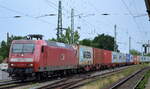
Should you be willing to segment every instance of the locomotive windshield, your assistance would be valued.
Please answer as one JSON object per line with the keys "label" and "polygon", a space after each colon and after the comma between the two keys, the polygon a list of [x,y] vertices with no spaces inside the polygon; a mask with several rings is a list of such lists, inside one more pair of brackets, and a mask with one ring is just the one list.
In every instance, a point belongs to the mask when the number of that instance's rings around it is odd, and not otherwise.
{"label": "locomotive windshield", "polygon": [[21,43],[17,44],[16,43],[12,45],[12,52],[15,53],[32,53],[34,50],[35,45],[33,44],[24,43],[26,44],[19,44]]}

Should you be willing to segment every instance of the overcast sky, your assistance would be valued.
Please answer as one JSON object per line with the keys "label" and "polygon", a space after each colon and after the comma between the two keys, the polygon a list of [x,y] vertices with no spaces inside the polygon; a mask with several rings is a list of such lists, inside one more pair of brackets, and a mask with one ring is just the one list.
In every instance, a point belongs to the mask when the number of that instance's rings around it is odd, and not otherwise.
{"label": "overcast sky", "polygon": [[[75,17],[75,29],[79,31],[80,35],[80,39],[88,38],[92,39],[93,38],[98,34],[102,34],[103,33],[108,34],[112,36],[114,36],[114,26],[116,23],[117,27],[117,41],[119,45],[119,49],[123,52],[128,52],[129,36],[131,36],[132,40],[132,49],[136,49],[140,51],[141,51],[141,45],[136,43],[139,42],[146,42],[149,40],[150,36],[150,22],[148,21],[148,17],[146,14],[146,9],[145,5],[144,0],[62,0],[63,18],[63,27],[65,28],[69,26],[70,26],[70,12],[71,8],[74,8],[75,12],[74,10],[75,15],[81,15]],[[9,32],[14,35],[23,36],[27,35],[28,34],[43,34],[45,39],[56,37],[57,16],[51,16],[36,18],[37,17],[42,16],[48,14],[57,14],[58,0],[0,0],[0,29],[1,27],[0,34],[0,41],[5,40],[6,40],[6,33]],[[22,16],[19,18],[14,18],[14,16]],[[110,14],[106,16],[101,14]],[[79,27],[82,29],[77,29],[77,27]]]}

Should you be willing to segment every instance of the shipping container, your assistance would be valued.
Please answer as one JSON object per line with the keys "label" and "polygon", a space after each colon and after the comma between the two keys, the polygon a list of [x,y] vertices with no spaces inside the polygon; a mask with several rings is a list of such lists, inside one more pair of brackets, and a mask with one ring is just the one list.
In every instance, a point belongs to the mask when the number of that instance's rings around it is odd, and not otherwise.
{"label": "shipping container", "polygon": [[105,64],[112,64],[112,52],[107,50],[103,50],[104,57],[103,62]]}
{"label": "shipping container", "polygon": [[140,62],[140,56],[137,56],[137,64],[141,63]]}
{"label": "shipping container", "polygon": [[126,63],[126,54],[122,53],[122,63]]}
{"label": "shipping container", "polygon": [[94,48],[93,49],[93,64],[103,64],[103,58],[104,60],[103,51],[102,49]]}
{"label": "shipping container", "polygon": [[140,56],[140,62],[146,62],[145,57],[144,56]]}
{"label": "shipping container", "polygon": [[122,63],[123,58],[122,55],[123,57],[122,53],[118,53],[119,57],[118,62],[121,63]]}
{"label": "shipping container", "polygon": [[78,48],[79,61],[79,65],[92,65],[93,63],[93,49],[94,48],[90,47],[79,45]]}
{"label": "shipping container", "polygon": [[135,65],[137,62],[137,56],[133,56],[133,61]]}
{"label": "shipping container", "polygon": [[112,52],[107,50],[100,49],[94,48],[93,52],[94,50],[93,63],[94,64],[103,64],[104,65],[113,63],[112,62]]}
{"label": "shipping container", "polygon": [[134,62],[134,58],[133,55],[130,55],[130,62],[133,63]]}
{"label": "shipping container", "polygon": [[145,60],[142,62],[148,62],[149,61],[149,57],[145,56]]}
{"label": "shipping container", "polygon": [[117,52],[112,52],[112,63],[119,63],[119,57]]}
{"label": "shipping container", "polygon": [[134,65],[135,64],[139,64],[140,56],[133,56]]}
{"label": "shipping container", "polygon": [[149,56],[147,62],[150,62],[150,58]]}
{"label": "shipping container", "polygon": [[130,55],[131,56],[130,54],[126,54],[126,63],[130,63],[130,57],[131,59]]}

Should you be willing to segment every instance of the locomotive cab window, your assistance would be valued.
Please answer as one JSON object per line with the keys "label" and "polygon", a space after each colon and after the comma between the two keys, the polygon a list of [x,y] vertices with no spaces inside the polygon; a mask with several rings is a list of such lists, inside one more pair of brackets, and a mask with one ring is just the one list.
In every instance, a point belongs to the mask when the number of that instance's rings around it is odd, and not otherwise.
{"label": "locomotive cab window", "polygon": [[29,43],[21,44],[22,43],[18,44],[16,43],[12,45],[12,52],[15,53],[33,53],[34,51],[35,45],[33,44],[27,44]]}

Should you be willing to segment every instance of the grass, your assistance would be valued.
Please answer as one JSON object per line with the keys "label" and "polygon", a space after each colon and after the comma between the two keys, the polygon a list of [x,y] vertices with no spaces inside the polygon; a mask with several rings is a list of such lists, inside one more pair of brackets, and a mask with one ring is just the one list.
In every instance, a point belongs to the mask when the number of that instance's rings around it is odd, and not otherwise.
{"label": "grass", "polygon": [[150,77],[150,71],[149,71],[144,74],[144,78],[143,78],[141,82],[140,80],[140,82],[136,88],[137,89],[145,89],[146,85],[147,84]]}
{"label": "grass", "polygon": [[130,67],[119,72],[115,74],[102,78],[101,77],[97,77],[97,78],[94,82],[90,82],[87,84],[79,88],[80,89],[101,89],[106,87],[114,83],[115,82],[116,82],[121,79],[128,76],[129,75],[136,71],[145,67],[145,66],[149,66],[146,64],[141,64],[143,65],[138,65]]}

